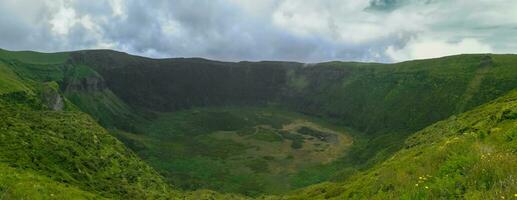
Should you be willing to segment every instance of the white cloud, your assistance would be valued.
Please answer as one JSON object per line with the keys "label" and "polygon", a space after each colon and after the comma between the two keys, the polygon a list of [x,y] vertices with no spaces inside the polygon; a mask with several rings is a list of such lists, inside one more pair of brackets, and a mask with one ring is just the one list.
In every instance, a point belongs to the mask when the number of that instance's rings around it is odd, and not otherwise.
{"label": "white cloud", "polygon": [[114,16],[118,16],[127,17],[124,10],[125,10],[125,5],[123,0],[110,0],[107,2],[111,5],[112,9],[112,15]]}
{"label": "white cloud", "polygon": [[112,48],[136,54],[159,56],[204,57],[227,60],[290,60],[306,62],[314,62],[330,60],[353,60],[387,62],[440,56],[461,53],[487,52],[500,53],[517,53],[517,4],[512,0],[396,0],[375,0],[381,8],[369,9],[371,0],[310,0],[306,1],[290,0],[219,0],[196,2],[185,0],[155,0],[146,2],[134,0],[99,0],[95,1],[81,0],[0,0],[0,13],[4,14],[0,21],[0,48],[18,50],[27,49],[45,51],[62,51],[89,48]]}
{"label": "white cloud", "polygon": [[410,40],[408,44],[402,48],[398,49],[393,46],[389,46],[386,51],[387,55],[389,55],[393,60],[398,61],[402,61],[416,59],[421,59],[441,57],[445,56],[458,54],[479,53],[488,53],[493,51],[491,47],[487,44],[483,44],[475,39],[469,38],[465,38],[458,42],[449,42],[432,39],[414,39]]}
{"label": "white cloud", "polygon": [[62,2],[60,3],[57,13],[53,15],[51,20],[49,22],[52,27],[51,30],[55,33],[61,35],[67,35],[69,31],[69,29],[73,27],[76,23],[77,21],[76,17],[76,13],[74,9],[70,7],[65,7]]}
{"label": "white cloud", "polygon": [[370,5],[369,1],[364,0],[343,2],[338,0],[316,1],[301,1],[287,0],[282,2],[273,14],[273,24],[285,30],[301,36],[322,37],[337,42],[345,44],[364,44],[396,35],[401,32],[414,32],[423,30],[428,20],[426,16],[436,8],[436,6],[423,7],[419,4],[407,6],[393,12],[371,12],[366,10]]}

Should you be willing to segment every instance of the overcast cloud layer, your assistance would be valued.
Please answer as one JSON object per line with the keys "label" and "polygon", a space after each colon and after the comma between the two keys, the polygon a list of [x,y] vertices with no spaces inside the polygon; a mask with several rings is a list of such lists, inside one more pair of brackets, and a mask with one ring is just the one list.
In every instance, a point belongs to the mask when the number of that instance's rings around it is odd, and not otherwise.
{"label": "overcast cloud layer", "polygon": [[287,60],[305,62],[316,62],[332,60],[344,60],[390,62],[433,57],[464,53],[517,53],[517,2],[512,0],[302,0],[98,0],[0,0],[0,48],[13,50],[62,51],[98,48],[107,48],[150,57],[202,57],[220,60]]}

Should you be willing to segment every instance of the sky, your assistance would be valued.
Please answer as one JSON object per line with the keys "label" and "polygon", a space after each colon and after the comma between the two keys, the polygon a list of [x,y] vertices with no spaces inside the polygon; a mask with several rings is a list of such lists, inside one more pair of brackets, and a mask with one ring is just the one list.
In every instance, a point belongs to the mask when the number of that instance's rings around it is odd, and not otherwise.
{"label": "sky", "polygon": [[11,50],[31,50],[49,52],[89,49],[111,49],[154,58],[177,57],[200,57],[217,60],[232,61],[285,60],[311,63],[334,60],[376,62],[396,62],[466,53],[517,53],[517,1],[513,0],[138,0],[0,0],[0,48]]}

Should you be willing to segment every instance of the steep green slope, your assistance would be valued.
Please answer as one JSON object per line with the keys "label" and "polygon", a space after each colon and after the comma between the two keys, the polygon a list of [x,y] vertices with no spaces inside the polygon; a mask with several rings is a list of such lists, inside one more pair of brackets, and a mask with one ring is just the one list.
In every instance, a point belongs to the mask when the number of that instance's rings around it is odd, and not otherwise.
{"label": "steep green slope", "polygon": [[[132,110],[109,89],[105,85],[103,77],[90,67],[79,64],[74,64],[68,60],[71,53],[66,52],[62,53],[41,53],[28,51],[16,52],[0,50],[0,59],[4,64],[0,63],[0,70],[5,71],[6,75],[17,75],[22,82],[36,88],[43,83],[57,83],[59,90],[81,110],[90,114],[100,123],[105,127],[111,128],[115,126],[127,129],[132,129],[127,121],[136,120],[138,117],[131,115]],[[0,81],[6,80],[2,85],[12,89],[16,89],[16,83],[7,77],[3,77]]]}
{"label": "steep green slope", "polygon": [[38,175],[38,173],[30,170],[23,170],[10,167],[3,163],[0,163],[0,199],[105,199],[100,196],[89,193],[72,186],[68,184],[60,183],[44,176]]}
{"label": "steep green slope", "polygon": [[9,104],[7,99],[12,97],[4,95],[0,98],[0,141],[0,163],[4,163],[14,168],[23,169],[30,169],[55,181],[70,184],[82,189],[107,197],[124,198],[148,198],[165,197],[171,194],[168,187],[154,170],[140,160],[121,143],[114,138],[87,115],[79,112],[72,112],[35,110],[30,106]]}
{"label": "steep green slope", "polygon": [[314,186],[297,192],[286,199],[505,199],[517,198],[517,190],[517,127],[517,91],[513,91],[507,95],[473,110],[437,123],[422,130],[411,136],[405,143],[405,148],[394,155],[387,161],[377,165],[365,172],[355,176],[343,183],[327,183]]}
{"label": "steep green slope", "polygon": [[235,63],[214,61],[196,58],[185,59],[181,58],[169,59],[153,59],[134,56],[120,52],[104,51],[83,51],[72,53],[70,62],[76,65],[84,65],[96,70],[104,79],[108,88],[130,106],[164,112],[189,108],[193,106],[250,105],[264,104],[279,98],[285,81],[285,68],[301,65],[296,63],[274,62],[265,62],[255,63],[245,62]]}
{"label": "steep green slope", "polygon": [[27,91],[29,90],[24,84],[19,81],[16,74],[2,62],[0,60],[0,94],[4,94],[12,92]]}
{"label": "steep green slope", "polygon": [[305,86],[298,95],[292,95],[298,100],[292,100],[299,103],[299,111],[340,118],[344,124],[369,133],[403,132],[408,133],[418,130],[436,121],[461,112],[496,98],[517,86],[517,56],[509,55],[460,55],[435,59],[412,61],[388,65],[344,63],[333,62],[320,64],[294,72],[291,79],[300,80],[305,80]]}
{"label": "steep green slope", "polygon": [[297,111],[340,120],[343,124],[372,135],[386,133],[411,133],[444,118],[472,108],[493,99],[517,86],[517,56],[481,54],[452,56],[448,57],[391,64],[332,62],[309,65],[285,62],[222,62],[199,59],[150,59],[112,51],[83,51],[71,53],[71,62],[91,67],[103,77],[108,88],[130,106],[164,112],[198,106],[243,105],[261,105],[271,103],[283,104]]}
{"label": "steep green slope", "polygon": [[[96,199],[103,197],[140,199],[145,198],[170,198],[174,194],[169,187],[155,171],[143,162],[87,115],[78,111],[61,95],[56,81],[45,83],[44,77],[64,77],[62,76],[45,76],[45,73],[38,73],[44,70],[59,74],[59,67],[45,64],[29,64],[9,58],[2,57],[0,68],[2,72],[0,79],[0,129],[0,194],[2,199],[20,198],[41,199],[53,198]],[[58,108],[70,111],[51,111],[48,96],[61,99],[67,106]],[[46,57],[38,57],[28,61],[44,62]],[[26,57],[14,56],[18,59]]]}

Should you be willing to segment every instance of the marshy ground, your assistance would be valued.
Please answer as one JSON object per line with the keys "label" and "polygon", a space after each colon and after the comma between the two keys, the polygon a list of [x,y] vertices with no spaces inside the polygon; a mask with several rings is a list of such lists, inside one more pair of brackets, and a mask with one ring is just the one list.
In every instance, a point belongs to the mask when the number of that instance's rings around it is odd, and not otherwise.
{"label": "marshy ground", "polygon": [[345,154],[352,144],[353,139],[345,130],[304,115],[275,108],[263,107],[215,107],[211,108],[197,108],[171,113],[158,113],[150,121],[140,124],[141,134],[119,132],[118,135],[145,160],[157,169],[176,185],[186,189],[194,189],[207,188],[222,191],[244,193],[252,195],[264,193],[281,193],[289,190],[295,185],[297,173],[305,169],[330,163]]}

